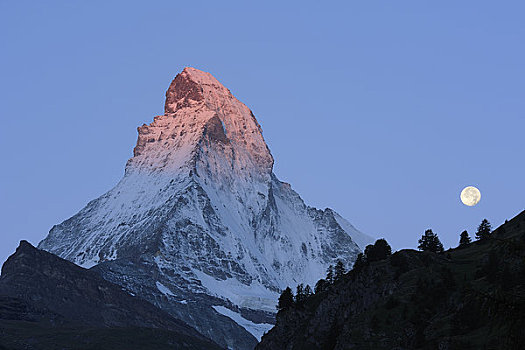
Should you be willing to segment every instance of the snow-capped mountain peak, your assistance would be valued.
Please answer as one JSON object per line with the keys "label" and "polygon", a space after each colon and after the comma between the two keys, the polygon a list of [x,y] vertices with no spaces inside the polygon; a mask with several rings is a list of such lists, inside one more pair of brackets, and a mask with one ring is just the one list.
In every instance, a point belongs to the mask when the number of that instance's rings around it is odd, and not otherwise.
{"label": "snow-capped mountain peak", "polygon": [[238,349],[251,348],[255,340],[251,334],[260,336],[261,327],[245,326],[256,324],[264,325],[272,322],[279,290],[304,282],[313,284],[324,275],[328,265],[340,258],[350,266],[358,253],[371,238],[361,233],[331,209],[321,210],[308,207],[290,185],[279,181],[272,171],[274,160],[263,138],[261,128],[250,109],[238,100],[210,74],[188,67],[175,77],[166,94],[165,114],[138,128],[138,138],[133,157],[127,162],[125,176],[113,189],[91,202],[75,216],[54,227],[39,246],[77,264],[97,270],[106,278],[147,299],[193,326],[222,345]]}

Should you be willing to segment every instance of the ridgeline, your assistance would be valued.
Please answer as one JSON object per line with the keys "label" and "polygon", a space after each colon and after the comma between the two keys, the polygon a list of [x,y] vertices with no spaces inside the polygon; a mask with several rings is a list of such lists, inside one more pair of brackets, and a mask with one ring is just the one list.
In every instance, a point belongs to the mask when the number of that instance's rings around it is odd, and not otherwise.
{"label": "ridgeline", "polygon": [[381,260],[362,263],[331,284],[302,300],[281,309],[277,315],[277,325],[264,337],[255,350],[365,349],[525,349],[525,221],[525,211],[492,232],[488,237],[442,253],[410,250],[401,250]]}

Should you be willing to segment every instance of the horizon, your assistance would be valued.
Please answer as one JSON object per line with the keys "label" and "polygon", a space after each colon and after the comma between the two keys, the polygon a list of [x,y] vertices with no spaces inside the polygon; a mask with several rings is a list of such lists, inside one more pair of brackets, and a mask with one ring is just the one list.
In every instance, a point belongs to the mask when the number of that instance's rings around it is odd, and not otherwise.
{"label": "horizon", "polygon": [[[471,237],[484,217],[496,228],[522,211],[525,188],[521,175],[525,169],[516,156],[523,147],[521,132],[525,129],[524,106],[525,50],[516,44],[525,33],[519,15],[525,6],[517,3],[513,11],[476,1],[476,12],[467,3],[454,6],[453,11],[445,4],[406,4],[348,5],[339,11],[309,4],[300,10],[287,3],[278,14],[258,5],[185,5],[184,11],[200,13],[204,26],[192,28],[192,18],[177,17],[177,22],[168,20],[178,7],[165,1],[146,9],[134,3],[123,9],[115,4],[106,4],[105,12],[91,4],[64,4],[53,2],[46,4],[0,3],[5,52],[1,62],[3,80],[0,90],[4,100],[0,107],[4,126],[0,132],[0,145],[6,152],[1,180],[1,220],[5,224],[0,255],[3,263],[23,239],[36,246],[47,234],[50,228],[74,215],[90,201],[111,189],[120,180],[137,138],[136,128],[163,113],[164,94],[173,78],[187,65],[210,73],[254,112],[275,161],[274,171],[280,180],[291,184],[309,206],[333,209],[366,235],[387,240],[394,250],[417,249],[417,241],[426,229],[433,229],[447,249],[458,245],[460,233],[466,229]],[[459,197],[462,188],[473,185],[481,190],[481,202],[472,208],[462,204]],[[277,22],[275,27],[263,27],[265,20],[257,16],[254,27],[246,16],[256,10]],[[191,27],[196,40],[186,40],[186,28]],[[214,31],[217,16],[225,25]],[[297,12],[301,15],[289,22],[289,16]],[[239,23],[244,24],[244,30],[235,30]],[[93,17],[98,20],[99,26],[92,26]]]}

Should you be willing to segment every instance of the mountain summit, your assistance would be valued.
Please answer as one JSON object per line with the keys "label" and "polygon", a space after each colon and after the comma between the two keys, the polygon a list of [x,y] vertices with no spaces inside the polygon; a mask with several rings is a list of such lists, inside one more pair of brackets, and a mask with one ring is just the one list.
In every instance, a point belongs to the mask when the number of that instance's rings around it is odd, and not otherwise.
{"label": "mountain summit", "polygon": [[165,114],[138,128],[138,139],[133,156],[127,163],[124,177],[113,189],[91,202],[73,217],[53,227],[39,247],[82,266],[99,272],[107,280],[121,285],[189,324],[221,345],[236,349],[249,349],[272,325],[278,293],[282,288],[304,282],[312,284],[325,274],[327,266],[339,259],[351,264],[360,250],[373,239],[360,232],[331,209],[320,210],[307,206],[290,185],[279,181],[273,173],[273,158],[264,140],[261,128],[252,112],[210,74],[188,67],[175,77],[166,93]]}
{"label": "mountain summit", "polygon": [[[197,161],[208,157],[200,151],[215,149],[220,152],[221,159],[211,170],[220,176],[235,177],[239,180],[254,177],[260,180],[267,180],[272,171],[273,159],[262,135],[262,131],[252,112],[210,74],[188,67],[173,80],[166,94],[165,115],[156,117],[153,123],[138,128],[139,135],[133,158],[129,161],[127,169],[156,170],[168,170],[172,174],[189,166],[196,171]],[[227,169],[220,169],[218,165],[227,166]]]}

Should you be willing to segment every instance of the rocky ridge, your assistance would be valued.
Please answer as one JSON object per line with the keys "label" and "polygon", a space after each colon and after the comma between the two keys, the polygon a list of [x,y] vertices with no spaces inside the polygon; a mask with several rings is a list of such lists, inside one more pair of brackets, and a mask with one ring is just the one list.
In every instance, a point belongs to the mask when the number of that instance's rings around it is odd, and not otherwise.
{"label": "rocky ridge", "polygon": [[35,248],[27,242],[22,241],[14,254],[3,264],[0,279],[0,344],[11,349],[50,349],[60,345],[62,349],[74,349],[83,344],[86,348],[98,343],[101,349],[110,349],[109,344],[104,339],[113,332],[114,338],[122,344],[127,343],[128,349],[148,349],[132,342],[141,339],[140,332],[145,336],[158,334],[157,345],[161,348],[171,348],[175,346],[182,349],[221,349],[218,345],[203,336],[191,327],[119,286],[105,280],[97,273],[87,270],[47,252]]}

